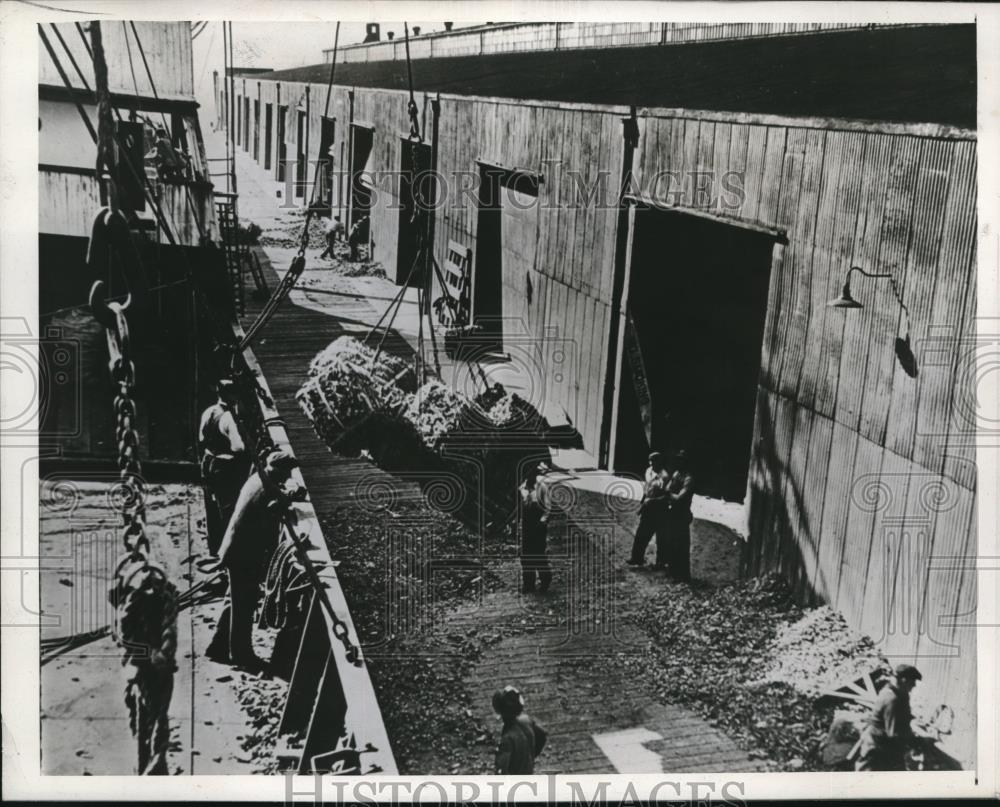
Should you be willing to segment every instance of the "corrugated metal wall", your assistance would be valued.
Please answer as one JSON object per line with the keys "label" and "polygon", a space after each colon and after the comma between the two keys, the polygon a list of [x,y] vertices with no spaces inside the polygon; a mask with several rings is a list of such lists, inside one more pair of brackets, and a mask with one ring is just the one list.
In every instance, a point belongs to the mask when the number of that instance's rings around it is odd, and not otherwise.
{"label": "corrugated metal wall", "polygon": [[[914,698],[938,699],[956,708],[963,761],[972,762],[975,715],[975,646],[969,613],[976,601],[974,573],[966,560],[975,553],[974,405],[970,359],[975,356],[975,142],[969,134],[938,127],[892,126],[641,109],[635,168],[638,189],[667,204],[704,209],[694,181],[679,186],[663,172],[711,176],[710,212],[744,223],[784,230],[788,243],[775,247],[763,344],[750,475],[750,572],[780,569],[808,600],[828,602],[900,659],[915,661],[926,675]],[[622,109],[577,107],[444,96],[441,100],[438,169],[446,176],[476,170],[476,159],[543,172],[538,208],[527,211],[504,210],[506,232],[519,234],[524,245],[503,281],[504,312],[523,323],[550,402],[565,408],[593,452],[599,438],[609,336],[617,210],[567,205],[579,186],[573,168],[590,184],[599,170],[608,170],[613,194],[622,178]],[[398,171],[400,138],[408,129],[404,93],[359,89],[353,116],[375,126],[374,171]],[[910,312],[910,337],[920,370],[914,379],[902,372],[892,342],[905,324],[887,282],[854,276],[852,288],[863,310],[829,309],[851,265],[894,275]],[[452,193],[437,222],[437,255],[453,240],[477,250],[475,195]],[[382,202],[372,217],[377,259],[394,267],[398,213]],[[336,87],[330,113],[338,118],[336,156],[349,135],[347,91]],[[311,149],[317,148],[325,85],[311,89]],[[280,96],[292,111],[304,98],[304,84],[284,84]],[[717,193],[731,171],[741,177],[742,195]],[[431,105],[425,97],[420,101],[429,134]],[[288,123],[289,154],[295,154],[295,126]],[[274,84],[264,81],[263,100],[274,101]]]}

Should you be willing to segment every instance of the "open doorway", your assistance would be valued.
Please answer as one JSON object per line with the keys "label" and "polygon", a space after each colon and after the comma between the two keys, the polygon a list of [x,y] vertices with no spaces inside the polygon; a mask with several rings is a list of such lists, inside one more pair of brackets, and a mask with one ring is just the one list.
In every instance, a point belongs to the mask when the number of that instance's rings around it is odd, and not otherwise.
{"label": "open doorway", "polygon": [[287,149],[286,136],[286,126],[288,107],[284,105],[278,105],[276,133],[277,151],[276,179],[280,182],[284,182],[286,177]]}
{"label": "open doorway", "polygon": [[272,103],[265,103],[265,110],[264,141],[264,166],[265,170],[270,170],[272,159],[272,146],[273,108]]}
{"label": "open doorway", "polygon": [[415,219],[416,197],[420,196],[428,207],[433,203],[434,179],[430,173],[432,156],[432,149],[429,144],[413,142],[404,136],[401,145],[401,165],[399,185],[399,209],[396,270],[395,284],[419,287],[425,282],[420,266],[414,267],[419,243],[419,224],[427,219]]}
{"label": "open doorway", "polygon": [[529,270],[533,265],[537,242],[533,230],[537,213],[537,199],[541,177],[535,173],[481,162],[478,205],[475,265],[472,281],[472,316],[474,324],[480,327],[491,349],[501,353],[503,349],[503,324],[506,318],[521,316],[525,311],[504,311],[504,285],[521,288],[520,278],[525,277],[525,302],[531,295]]}
{"label": "open doorway", "polygon": [[260,132],[260,100],[254,100],[253,109],[254,120],[253,139],[253,158],[255,161],[259,161]]}
{"label": "open doorway", "polygon": [[322,215],[328,216],[332,215],[333,195],[333,159],[332,150],[335,138],[335,118],[322,117],[321,122],[321,140],[319,153],[321,162],[319,176],[320,187],[317,196],[317,207]]}
{"label": "open doorway", "polygon": [[306,116],[305,112],[300,110],[297,114],[296,145],[296,163],[295,194],[296,198],[304,197],[307,173],[305,136]]}
{"label": "open doorway", "polygon": [[624,320],[614,461],[615,470],[642,473],[649,450],[671,451],[686,448],[694,466],[699,494],[742,503],[746,492],[774,236],[682,212],[640,207],[635,211],[627,310]]}
{"label": "open doorway", "polygon": [[372,178],[368,168],[368,163],[372,153],[374,132],[374,128],[368,125],[354,122],[351,126],[352,134],[351,163],[350,173],[351,177],[351,213],[348,227],[352,226],[363,218],[367,217],[370,211],[372,194]]}
{"label": "open doorway", "polygon": [[244,97],[243,120],[243,145],[244,151],[250,152],[250,101],[249,97]]}

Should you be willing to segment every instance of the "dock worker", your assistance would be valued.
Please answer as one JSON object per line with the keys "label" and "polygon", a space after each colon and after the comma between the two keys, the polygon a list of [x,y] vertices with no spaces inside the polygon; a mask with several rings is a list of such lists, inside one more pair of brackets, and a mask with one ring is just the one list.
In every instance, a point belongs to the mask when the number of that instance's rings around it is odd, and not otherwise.
{"label": "dock worker", "polygon": [[325,221],[325,235],[327,246],[325,250],[321,253],[320,258],[334,258],[334,246],[335,242],[344,240],[345,229],[339,215]]}
{"label": "dock worker", "polygon": [[922,676],[917,668],[908,664],[901,664],[896,667],[890,680],[879,692],[856,747],[855,770],[860,771],[905,771],[905,757],[916,736],[911,728],[912,714],[910,704],[910,693]]}
{"label": "dock worker", "polygon": [[278,543],[281,529],[282,505],[281,498],[292,500],[304,498],[304,490],[289,485],[291,472],[299,462],[285,451],[274,449],[263,462],[264,480],[259,469],[251,474],[243,485],[219,551],[220,564],[229,572],[229,600],[207,652],[210,658],[253,669],[264,666],[252,649],[252,625],[260,587],[272,554]]}
{"label": "dock worker", "polygon": [[680,449],[674,453],[670,470],[665,474],[668,506],[664,518],[666,537],[668,572],[673,579],[684,582],[690,582],[690,526],[693,520],[691,507],[694,494],[695,480],[691,470],[689,458],[686,450]]}
{"label": "dock worker", "polygon": [[201,452],[201,471],[206,490],[207,536],[209,550],[213,557],[217,554],[242,486],[249,472],[249,463],[245,445],[234,415],[238,398],[236,384],[231,379],[221,379],[217,385],[217,400],[202,413],[199,430],[199,448]]}
{"label": "dock worker", "polygon": [[519,691],[511,686],[507,686],[502,690],[495,692],[492,699],[493,708],[503,723],[501,738],[495,760],[495,773],[503,775],[530,775],[534,773],[535,758],[542,752],[547,740],[547,733],[539,724],[524,711],[524,701]]}
{"label": "dock worker", "polygon": [[546,553],[547,547],[547,532],[549,513],[546,494],[542,485],[539,484],[540,466],[532,464],[525,473],[524,480],[519,489],[520,497],[520,524],[522,579],[522,591],[526,593],[536,591],[536,576],[538,581],[538,590],[543,594],[547,592],[551,584],[553,576]]}
{"label": "dock worker", "polygon": [[657,539],[657,554],[654,569],[662,570],[667,562],[667,549],[665,543],[666,538],[664,520],[667,507],[665,488],[665,465],[663,455],[659,452],[651,452],[648,457],[648,464],[645,473],[643,494],[639,509],[639,523],[636,530],[631,553],[627,565],[641,567],[645,565],[645,553],[649,542],[655,533]]}
{"label": "dock worker", "polygon": [[165,128],[161,126],[156,128],[156,137],[153,149],[145,155],[145,159],[154,159],[158,175],[161,180],[182,180],[186,163],[173,146]]}
{"label": "dock worker", "polygon": [[359,259],[359,249],[360,245],[368,241],[369,227],[369,218],[366,214],[352,226],[348,239],[348,244],[350,248],[350,261],[356,261]]}

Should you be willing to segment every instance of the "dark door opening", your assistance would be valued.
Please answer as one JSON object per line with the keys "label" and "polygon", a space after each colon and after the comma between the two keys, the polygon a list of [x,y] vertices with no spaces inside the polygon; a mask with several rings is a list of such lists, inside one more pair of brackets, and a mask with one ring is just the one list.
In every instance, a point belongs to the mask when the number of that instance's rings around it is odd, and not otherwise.
{"label": "dark door opening", "polygon": [[286,136],[287,106],[279,105],[278,109],[276,139],[277,141],[277,172],[276,179],[280,182],[284,182],[286,177],[287,149]]}
{"label": "dark door opening", "polygon": [[323,117],[321,123],[321,140],[319,153],[321,162],[320,170],[318,174],[321,185],[317,192],[317,208],[321,215],[330,216],[332,212],[333,198],[333,159],[332,150],[335,138],[335,119]]}
{"label": "dark door opening", "polygon": [[241,100],[241,96],[238,95],[235,100],[235,104],[232,113],[234,118],[235,138],[234,143],[237,145],[241,145],[242,141],[242,115],[240,111],[242,107]]}
{"label": "dark door opening", "polygon": [[304,111],[297,111],[297,118],[296,155],[295,197],[299,198],[304,196],[307,172],[305,145],[305,123],[306,117]]}
{"label": "dark door opening", "polygon": [[244,98],[243,121],[243,132],[244,136],[243,141],[243,146],[245,151],[250,151],[250,98]]}
{"label": "dark door opening", "polygon": [[397,285],[421,286],[425,280],[422,271],[424,267],[415,265],[419,243],[419,224],[426,221],[426,217],[415,219],[414,214],[418,195],[428,209],[433,203],[436,190],[433,176],[430,172],[433,148],[427,143],[415,143],[404,137],[401,150],[401,166],[398,201],[400,206],[398,226],[396,274],[395,281]]}
{"label": "dark door opening", "polygon": [[271,169],[272,155],[272,138],[273,116],[273,108],[271,103],[265,103],[265,121],[264,144],[264,166],[265,170]]}
{"label": "dark door opening", "polygon": [[259,160],[260,124],[260,103],[258,100],[254,100],[254,106],[253,104],[254,114],[253,147],[253,158],[256,162]]}
{"label": "dark door opening", "polygon": [[356,124],[352,124],[351,186],[351,219],[347,227],[352,226],[360,220],[369,215],[371,205],[372,189],[372,178],[367,169],[367,165],[372,153],[374,129],[368,126]]}
{"label": "dark door opening", "polygon": [[[481,164],[477,219],[477,232],[475,262],[472,287],[472,322],[481,328],[490,350],[502,351],[504,312],[503,306],[504,260],[505,249],[513,256],[535,248],[535,244],[525,242],[515,231],[509,233],[505,243],[504,212],[525,216],[533,208],[532,197],[537,200],[540,177],[536,174],[489,164]],[[518,267],[511,266],[510,271],[518,271]]]}
{"label": "dark door opening", "polygon": [[698,493],[737,502],[744,501],[748,476],[756,396],[774,236],[682,213],[642,208],[636,210],[627,316],[625,320],[614,466],[618,470],[642,473],[649,449],[671,452],[682,447],[689,452],[696,475]]}

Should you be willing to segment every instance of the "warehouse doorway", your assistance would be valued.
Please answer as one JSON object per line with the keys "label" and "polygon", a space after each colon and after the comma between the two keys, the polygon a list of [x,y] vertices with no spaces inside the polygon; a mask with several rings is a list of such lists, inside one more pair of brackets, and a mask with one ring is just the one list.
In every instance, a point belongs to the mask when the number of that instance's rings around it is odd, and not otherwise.
{"label": "warehouse doorway", "polygon": [[519,318],[524,323],[524,306],[531,296],[529,270],[533,266],[537,240],[534,229],[537,225],[537,203],[541,176],[533,172],[480,162],[475,268],[472,278],[472,316],[474,324],[480,327],[490,349],[500,353],[503,349],[504,322]]}
{"label": "warehouse doorway", "polygon": [[368,165],[373,150],[374,128],[366,124],[351,123],[351,212],[348,227],[352,226],[370,213],[373,181]]}
{"label": "warehouse doorway", "polygon": [[260,100],[254,100],[253,109],[254,119],[253,142],[253,158],[255,161],[259,161],[260,129]]}
{"label": "warehouse doorway", "polygon": [[333,197],[333,174],[334,170],[332,150],[335,139],[336,118],[323,117],[321,121],[321,137],[320,150],[321,170],[319,174],[321,186],[318,190],[317,196],[318,204],[318,212],[326,216],[332,215]]}
{"label": "warehouse doorway", "polygon": [[286,124],[288,107],[284,105],[278,105],[276,132],[277,151],[276,168],[276,179],[280,182],[284,182],[286,177],[287,159]]}
{"label": "warehouse doorway", "polygon": [[265,103],[265,110],[264,166],[265,170],[270,170],[272,161],[272,139],[273,117],[273,107],[271,103]]}
{"label": "warehouse doorway", "polygon": [[742,503],[746,493],[774,235],[674,210],[640,207],[634,211],[626,311],[621,327],[617,419],[613,460],[615,470],[642,473],[649,450],[670,452],[684,447],[694,463],[699,494]]}
{"label": "warehouse doorway", "polygon": [[430,144],[414,142],[404,136],[401,140],[401,166],[398,191],[399,212],[397,238],[396,285],[423,286],[426,280],[421,271],[423,267],[414,265],[418,255],[420,225],[426,226],[426,219],[414,215],[418,197],[423,200],[426,209],[430,210],[436,195],[435,178],[429,173],[432,166],[432,149]]}
{"label": "warehouse doorway", "polygon": [[296,147],[296,160],[295,193],[296,198],[304,197],[307,175],[306,136],[306,112],[299,110],[297,114]]}

